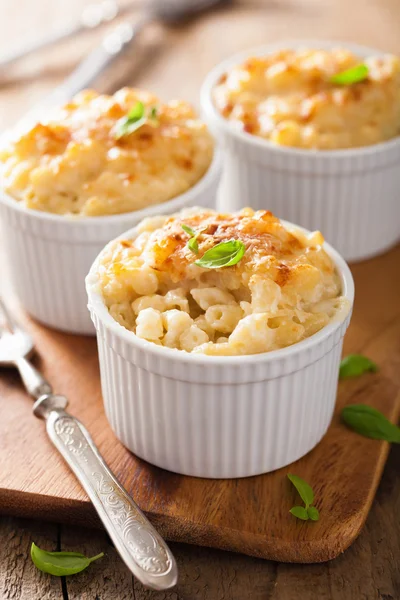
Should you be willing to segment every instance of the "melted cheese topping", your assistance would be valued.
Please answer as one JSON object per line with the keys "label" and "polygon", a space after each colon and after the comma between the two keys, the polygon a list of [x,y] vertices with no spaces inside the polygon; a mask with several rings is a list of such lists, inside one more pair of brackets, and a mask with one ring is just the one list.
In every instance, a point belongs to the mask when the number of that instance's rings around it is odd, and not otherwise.
{"label": "melted cheese topping", "polygon": [[[318,231],[307,236],[298,230],[289,231],[271,212],[246,209],[234,214],[224,214],[197,208],[197,212],[185,211],[179,215],[146,219],[139,225],[137,238],[114,241],[102,253],[98,267],[98,277],[100,289],[111,315],[122,325],[148,341],[176,349],[215,355],[253,354],[291,345],[311,335],[326,325],[335,314],[346,308],[346,300],[341,297],[341,286],[334,264],[322,247],[323,237]],[[238,265],[210,270],[197,265],[195,261],[216,244],[233,239],[242,241],[247,249]],[[198,236],[199,252],[195,255],[187,246],[189,235],[183,231],[182,224],[202,233]]]}
{"label": "melted cheese topping", "polygon": [[[192,108],[183,101],[164,103],[148,92],[126,88],[111,96],[99,95],[92,91],[84,91],[51,117],[49,121],[37,124],[0,153],[0,172],[4,189],[13,197],[29,208],[64,215],[100,216],[134,211],[150,205],[165,202],[183,193],[199,181],[209,168],[213,155],[213,141],[204,124],[198,120]],[[115,128],[119,119],[124,118],[139,100],[148,108],[157,107],[157,123],[148,122],[129,135],[116,139]]]}
{"label": "melted cheese topping", "polygon": [[[222,77],[214,90],[214,101],[221,114],[235,126],[248,133],[259,136],[279,145],[311,149],[336,149],[366,146],[390,139],[400,134],[400,59],[391,55],[363,59],[344,49],[337,48],[332,50],[287,49],[276,52],[264,57],[253,57],[234,67]],[[368,77],[364,81],[345,86],[329,83],[331,77],[361,63],[365,63],[369,70]]]}

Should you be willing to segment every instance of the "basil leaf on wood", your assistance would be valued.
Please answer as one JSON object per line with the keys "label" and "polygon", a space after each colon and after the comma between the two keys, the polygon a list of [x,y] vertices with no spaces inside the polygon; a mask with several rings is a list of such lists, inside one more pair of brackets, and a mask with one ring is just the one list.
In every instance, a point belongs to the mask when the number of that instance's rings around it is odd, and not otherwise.
{"label": "basil leaf on wood", "polygon": [[235,265],[243,258],[246,248],[242,241],[233,239],[228,241],[219,243],[205,252],[205,253],[199,260],[195,261],[195,264],[201,267],[209,269],[220,268]]}
{"label": "basil leaf on wood", "polygon": [[339,375],[339,379],[343,379],[345,378],[359,376],[365,372],[378,372],[378,366],[372,361],[368,358],[362,355],[352,354],[347,356],[342,360],[340,364]]}
{"label": "basil leaf on wood", "polygon": [[309,516],[306,508],[301,506],[295,506],[291,508],[289,512],[294,516],[302,520],[308,520]]}
{"label": "basil leaf on wood", "polygon": [[400,428],[396,425],[388,420],[381,412],[369,406],[361,404],[353,404],[345,407],[342,411],[341,416],[346,425],[361,435],[369,438],[376,439],[385,440],[392,443],[400,443]]}
{"label": "basil leaf on wood", "polygon": [[297,518],[304,520],[308,520],[317,521],[319,518],[319,511],[313,506],[311,506],[314,500],[314,494],[311,486],[298,476],[291,474],[286,475],[298,492],[306,507],[296,506],[292,507],[289,512]]}
{"label": "basil leaf on wood", "polygon": [[319,520],[319,512],[317,508],[313,506],[309,506],[307,510],[308,517],[312,520],[315,521]]}
{"label": "basil leaf on wood", "polygon": [[49,552],[41,549],[32,542],[31,549],[31,558],[36,567],[43,572],[56,576],[61,576],[72,575],[80,572],[87,568],[92,562],[104,556],[104,552],[93,557],[89,558],[80,553],[74,552]]}
{"label": "basil leaf on wood", "polygon": [[312,504],[314,500],[314,494],[312,488],[304,480],[297,476],[292,474],[288,474],[287,477],[292,483],[295,487],[306,506],[308,506]]}

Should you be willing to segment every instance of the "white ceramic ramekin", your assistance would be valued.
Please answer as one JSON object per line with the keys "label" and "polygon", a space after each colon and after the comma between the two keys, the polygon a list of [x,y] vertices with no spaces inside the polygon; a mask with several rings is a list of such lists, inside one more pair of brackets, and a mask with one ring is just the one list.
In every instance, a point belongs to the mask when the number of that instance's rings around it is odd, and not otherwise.
{"label": "white ceramic ramekin", "polygon": [[[138,456],[157,466],[182,474],[210,478],[244,477],[272,471],[297,460],[311,450],[321,439],[329,426],[334,409],[343,337],[350,321],[354,295],[353,279],[348,266],[336,251],[326,244],[325,249],[335,262],[341,278],[343,293],[349,301],[349,312],[306,340],[287,348],[262,354],[228,357],[210,357],[161,347],[141,339],[117,323],[110,315],[98,290],[97,268],[99,257],[94,263],[86,280],[89,308],[97,333],[102,389],[106,415],[115,433],[125,446]],[[123,235],[124,239],[135,238],[134,229]]]}
{"label": "white ceramic ramekin", "polygon": [[235,210],[250,205],[258,209],[267,207],[279,217],[296,223],[310,230],[320,229],[327,240],[349,261],[361,260],[381,253],[396,243],[400,238],[400,137],[380,144],[354,149],[323,151],[308,150],[277,146],[268,141],[234,128],[230,122],[222,117],[213,104],[212,92],[221,75],[250,56],[265,55],[283,47],[296,48],[300,47],[327,48],[342,46],[350,49],[361,57],[384,54],[376,50],[348,43],[305,40],[278,43],[248,50],[234,56],[215,67],[208,75],[202,87],[201,98],[203,117],[221,145],[224,151],[224,168],[220,198],[227,200],[218,207],[223,210]]}
{"label": "white ceramic ramekin", "polygon": [[[107,242],[146,217],[157,214],[160,210],[160,205],[153,205],[141,210],[117,215],[97,217],[73,218],[27,209],[0,190],[0,215],[3,227],[2,241],[10,264],[10,271],[15,291],[25,309],[35,318],[46,325],[71,333],[94,335],[95,331],[87,310],[87,298],[84,281],[94,259]],[[217,150],[210,168],[201,180],[184,194],[162,204],[163,211],[167,213],[174,212],[184,207],[199,205],[214,207],[220,172],[220,157]]]}

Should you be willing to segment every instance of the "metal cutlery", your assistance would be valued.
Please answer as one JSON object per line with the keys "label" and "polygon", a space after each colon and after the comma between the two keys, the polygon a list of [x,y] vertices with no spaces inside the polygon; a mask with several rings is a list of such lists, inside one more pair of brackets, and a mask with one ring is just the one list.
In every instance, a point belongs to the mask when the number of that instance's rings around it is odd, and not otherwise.
{"label": "metal cutlery", "polygon": [[5,67],[37,51],[42,50],[55,44],[66,40],[86,31],[95,29],[100,26],[113,20],[117,17],[131,10],[135,7],[130,3],[121,7],[115,0],[105,0],[96,4],[92,4],[86,7],[83,11],[78,22],[67,26],[61,30],[51,32],[42,38],[28,43],[23,46],[12,49],[8,53],[0,58],[0,69]]}
{"label": "metal cutlery", "polygon": [[35,416],[45,420],[48,435],[87,493],[116,548],[126,565],[143,585],[156,590],[165,590],[175,586],[178,576],[176,562],[168,546],[109,469],[83,424],[77,419],[65,411],[68,401],[64,396],[53,393],[51,386],[29,360],[34,348],[33,341],[28,333],[21,328],[11,316],[0,297],[0,366],[17,368],[27,391],[35,400],[33,411]]}
{"label": "metal cutlery", "polygon": [[177,24],[195,17],[201,13],[218,5],[227,4],[232,0],[149,0],[145,5],[143,13],[134,24],[127,21],[118,24],[112,31],[107,33],[98,47],[93,50],[76,68],[67,79],[36,107],[32,111],[29,115],[29,119],[36,118],[38,114],[48,108],[63,104],[69,100],[74,94],[91,85],[96,78],[130,47],[144,27],[151,23],[156,22],[167,24]]}
{"label": "metal cutlery", "polygon": [[[16,47],[0,58],[0,69],[5,67],[33,53],[44,49],[89,30],[93,30],[137,8],[137,4],[131,1],[121,6],[116,0],[102,0],[104,1],[92,4],[83,9],[78,22],[68,25],[62,29],[50,33],[40,39],[29,42],[22,47]],[[180,19],[183,12],[187,18],[193,13],[203,10],[216,4],[216,0],[168,0],[164,2],[160,0],[154,2],[150,0],[146,9],[148,13],[154,12],[158,14],[158,18],[166,22],[172,22]]]}

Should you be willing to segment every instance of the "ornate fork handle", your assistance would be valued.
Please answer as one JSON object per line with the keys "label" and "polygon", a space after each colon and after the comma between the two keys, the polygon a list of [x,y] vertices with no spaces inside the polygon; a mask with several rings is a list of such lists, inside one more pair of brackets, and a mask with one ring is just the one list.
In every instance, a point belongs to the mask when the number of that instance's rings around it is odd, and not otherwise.
{"label": "ornate fork handle", "polygon": [[140,581],[155,590],[166,590],[177,583],[177,568],[173,555],[164,541],[108,468],[86,429],[81,422],[63,410],[68,402],[63,396],[47,395],[39,398],[34,407],[34,415],[46,419],[47,432],[51,440],[73,471],[88,495],[122,559]]}

